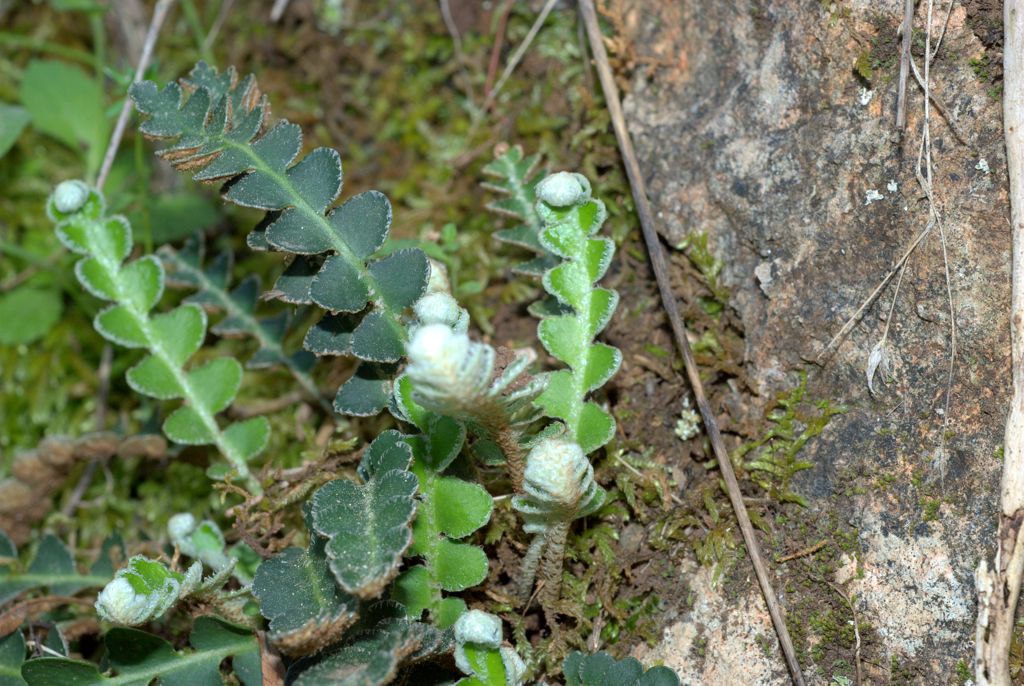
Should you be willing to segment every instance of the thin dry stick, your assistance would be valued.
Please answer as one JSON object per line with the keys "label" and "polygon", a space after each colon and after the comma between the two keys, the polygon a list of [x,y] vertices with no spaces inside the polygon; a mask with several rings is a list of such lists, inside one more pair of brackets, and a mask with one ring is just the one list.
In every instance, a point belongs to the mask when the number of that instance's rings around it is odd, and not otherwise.
{"label": "thin dry stick", "polygon": [[931,52],[931,57],[934,61],[937,55],[945,36],[951,14],[955,0],[950,0],[940,33],[937,40],[934,48]]}
{"label": "thin dry stick", "polygon": [[539,32],[549,14],[558,0],[548,0],[545,4],[527,35],[511,56],[507,65],[498,81],[485,99],[482,110],[486,112],[499,94],[504,84],[514,71]]}
{"label": "thin dry stick", "polygon": [[212,47],[219,33],[223,27],[234,4],[234,0],[223,0],[214,22],[211,26],[204,40],[203,47],[203,51],[209,51]]}
{"label": "thin dry stick", "polygon": [[515,0],[507,0],[501,12],[495,33],[495,38],[490,57],[484,87],[484,93],[485,97],[489,95],[492,89],[497,73],[497,68],[499,63],[501,51],[503,47],[508,20]]}
{"label": "thin dry stick", "polygon": [[290,0],[276,0],[271,10],[270,18],[272,22],[276,22],[280,20],[286,10]]}
{"label": "thin dry stick", "polygon": [[976,573],[978,596],[978,615],[976,629],[975,681],[979,686],[1011,686],[1009,655],[1014,626],[1014,617],[1024,572],[1024,423],[1024,0],[1004,0],[1004,72],[1003,111],[1012,224],[1011,350],[1013,395],[1005,429],[997,546],[992,571],[983,559]]}
{"label": "thin dry stick", "polygon": [[915,62],[911,59],[910,64],[912,73],[919,86],[927,92],[931,103],[939,113],[946,121],[950,129],[954,136],[961,144],[966,145],[966,139],[958,124],[939,97],[929,88],[925,89],[925,81],[920,71]]}
{"label": "thin dry stick", "polygon": [[930,223],[918,235],[899,259],[871,293],[862,303],[853,315],[849,318],[840,331],[836,334],[819,354],[816,359],[819,364],[823,362],[845,338],[852,329],[861,319],[865,311],[872,305],[894,276],[898,274],[914,251],[924,238],[930,233],[931,227]]}
{"label": "thin dry stick", "polygon": [[440,0],[440,10],[446,27],[453,41],[454,50],[459,61],[464,62],[462,44],[462,39],[457,25],[451,12],[449,0]]}
{"label": "thin dry stick", "polygon": [[[150,61],[160,29],[172,5],[175,0],[158,0],[154,11],[134,77],[133,83],[141,81]],[[112,135],[106,151],[96,183],[97,190],[101,190],[109,173],[126,128],[131,111],[131,100],[126,96]]]}
{"label": "thin dry stick", "polygon": [[[943,417],[943,422],[936,462],[940,471],[941,482],[944,489],[946,467],[945,444],[950,416],[949,410],[956,359],[956,334],[955,309],[949,267],[948,254],[944,228],[935,200],[934,194],[930,126],[930,105],[932,101],[930,87],[930,71],[931,59],[937,53],[930,49],[933,8],[933,0],[928,0],[926,22],[924,74],[923,84],[924,94],[923,149],[924,177],[921,172],[921,157],[920,152],[916,171],[917,179],[927,197],[929,206],[929,226],[939,226],[940,240],[942,251],[950,321],[950,352]],[[915,77],[919,76],[912,60],[911,65],[914,69]],[[953,129],[952,121],[947,117],[947,121]]]}
{"label": "thin dry stick", "polygon": [[[134,77],[134,82],[141,81],[152,57],[159,31],[172,5],[175,0],[158,0],[150,23]],[[126,96],[106,151],[96,183],[97,190],[101,190],[107,178],[126,128],[131,110],[131,100]],[[97,431],[103,430],[106,417],[112,354],[111,345],[107,344],[104,348],[99,369],[99,386],[95,422]],[[80,504],[85,492],[93,480],[99,461],[94,459],[85,468],[62,511],[68,517],[72,516]]]}
{"label": "thin dry stick", "polygon": [[593,0],[580,0],[579,5],[598,73],[633,194],[638,214],[663,304],[667,312],[677,345],[681,351],[690,383],[729,495],[745,544],[782,648],[788,668],[795,684],[801,686],[805,684],[791,639],[785,623],[783,612],[774,592],[762,554],[746,509],[740,489],[714,415],[708,403],[675,297],[672,292],[664,253],[654,226],[653,216],[647,195],[644,181],[624,119],[618,93],[603,42]]}
{"label": "thin dry stick", "polygon": [[902,39],[898,93],[897,117],[896,126],[901,135],[906,126],[906,105],[907,83],[909,71],[912,29],[915,0],[905,0],[904,7],[904,17],[902,27]]}

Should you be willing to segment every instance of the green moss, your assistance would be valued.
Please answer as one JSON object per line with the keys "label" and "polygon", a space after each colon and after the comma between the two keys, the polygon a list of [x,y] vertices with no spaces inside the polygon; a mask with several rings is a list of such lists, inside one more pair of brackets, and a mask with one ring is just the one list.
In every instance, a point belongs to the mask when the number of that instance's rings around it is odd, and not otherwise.
{"label": "green moss", "polygon": [[973,675],[969,666],[968,665],[965,659],[959,659],[956,665],[956,674],[958,682],[961,686],[973,680]]}
{"label": "green moss", "polygon": [[991,73],[989,67],[988,60],[984,58],[970,58],[968,63],[972,71],[978,79],[987,82],[991,79]]}
{"label": "green moss", "polygon": [[705,312],[711,315],[717,314],[722,310],[729,300],[729,291],[718,281],[724,264],[721,260],[717,259],[710,249],[708,234],[703,232],[689,234],[683,241],[676,245],[676,249],[684,252],[703,277],[712,295],[712,298],[703,298],[700,303]]}
{"label": "green moss", "polygon": [[834,416],[845,411],[845,407],[832,405],[827,399],[816,402],[813,411],[807,411],[805,400],[807,381],[806,372],[801,372],[799,384],[788,393],[781,395],[776,401],[776,407],[768,414],[768,429],[760,439],[744,444],[731,455],[734,468],[746,474],[772,498],[780,502],[794,502],[806,506],[806,500],[790,488],[792,480],[799,472],[812,468],[814,463],[798,458],[809,440],[821,434]]}
{"label": "green moss", "polygon": [[854,64],[854,71],[867,82],[871,81],[873,73],[871,55],[870,50],[863,50],[858,56]]}

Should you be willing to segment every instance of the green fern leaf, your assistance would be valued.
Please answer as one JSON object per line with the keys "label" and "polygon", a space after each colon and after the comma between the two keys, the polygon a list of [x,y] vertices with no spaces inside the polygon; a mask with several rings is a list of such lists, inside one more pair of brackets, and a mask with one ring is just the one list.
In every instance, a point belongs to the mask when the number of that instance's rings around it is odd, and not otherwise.
{"label": "green fern leaf", "polygon": [[232,672],[244,686],[258,686],[263,682],[257,638],[251,633],[210,617],[200,617],[195,622],[190,637],[192,652],[179,652],[163,638],[134,629],[114,628],[104,638],[109,666],[115,675],[106,675],[93,663],[63,658],[46,657],[29,660],[22,665],[21,674],[29,686],[127,686],[133,684],[147,684],[157,680],[164,686],[190,686],[222,683],[220,667],[225,658],[231,660]]}
{"label": "green fern leaf", "polygon": [[[83,256],[76,266],[76,274],[87,291],[112,303],[95,317],[94,326],[107,339],[124,347],[145,349],[151,354],[127,372],[127,382],[139,393],[162,400],[181,399],[185,403],[167,418],[163,431],[173,441],[188,445],[214,444],[255,494],[262,491],[257,480],[251,475],[247,464],[265,445],[270,426],[264,417],[251,420],[245,425],[232,425],[223,430],[215,415],[231,405],[241,380],[241,366],[233,359],[214,360],[201,367],[186,369],[187,361],[199,350],[206,335],[206,313],[196,304],[186,303],[166,313],[151,313],[164,289],[164,272],[161,263],[152,255],[124,263],[132,248],[131,227],[122,216],[107,216],[102,195],[79,181],[67,181],[58,186],[47,203],[47,213],[54,222],[57,235],[70,250]],[[237,433],[243,433],[245,440],[238,440]]]}
{"label": "green fern leaf", "polygon": [[293,657],[313,653],[340,640],[344,631],[356,621],[356,600],[337,586],[331,574],[324,548],[325,540],[314,535],[307,550],[288,548],[275,557],[265,561],[258,567],[252,586],[253,595],[259,600],[262,615],[269,620],[269,638],[285,654]]}
{"label": "green fern leaf", "polygon": [[587,400],[587,395],[607,382],[620,366],[621,354],[616,348],[594,341],[610,320],[619,301],[616,291],[595,286],[609,268],[615,245],[607,238],[593,236],[601,227],[607,214],[602,201],[591,199],[590,183],[581,175],[562,172],[547,177],[537,185],[537,211],[543,223],[539,242],[561,261],[546,271],[543,277],[544,288],[557,300],[558,308],[545,308],[538,329],[539,338],[550,354],[567,365],[569,369],[556,371],[549,376],[547,388],[536,401],[547,416],[563,421],[570,437],[588,454],[607,443],[614,434],[615,424],[610,414],[595,403]]}
{"label": "green fern leaf", "polygon": [[425,610],[436,625],[443,629],[449,628],[467,607],[460,598],[444,596],[444,592],[459,592],[481,583],[487,576],[488,562],[485,552],[477,546],[460,541],[481,528],[489,521],[493,508],[493,499],[481,485],[441,474],[458,456],[465,444],[466,430],[462,423],[451,418],[430,413],[412,399],[408,379],[403,377],[396,386],[397,415],[421,429],[421,434],[405,437],[413,452],[412,470],[419,482],[419,505],[413,528],[413,542],[407,554],[420,558],[423,562],[404,571],[396,581],[393,597],[405,606],[410,617],[418,619]]}
{"label": "green fern leaf", "polygon": [[120,537],[112,536],[105,541],[100,554],[87,573],[79,573],[71,553],[59,539],[51,534],[45,534],[41,539],[32,557],[24,567],[18,561],[18,550],[6,535],[0,532],[0,558],[6,558],[13,561],[0,564],[0,607],[26,592],[45,589],[50,595],[69,596],[83,589],[104,586],[114,574],[112,561],[115,548],[124,549]]}
{"label": "green fern leaf", "polygon": [[21,667],[25,660],[26,654],[26,645],[23,634],[19,631],[15,631],[9,635],[0,639],[0,686],[25,686],[26,682],[21,676]]}
{"label": "green fern leaf", "polygon": [[[148,117],[140,129],[148,136],[169,141],[159,155],[200,181],[225,182],[224,199],[237,205],[266,210],[272,214],[247,239],[251,248],[283,251],[297,256],[270,293],[290,303],[319,305],[330,313],[308,331],[305,346],[315,354],[348,354],[375,365],[397,363],[403,356],[408,335],[402,315],[424,292],[429,274],[428,260],[421,250],[402,250],[385,257],[377,256],[390,230],[391,208],[387,198],[377,191],[364,192],[335,207],[342,185],[342,169],[338,152],[320,147],[299,160],[302,139],[299,127],[284,120],[268,130],[269,107],[251,76],[239,81],[233,68],[221,74],[201,61],[181,84],[171,83],[161,90],[151,82],[135,83],[130,92],[138,110]],[[376,366],[349,381],[360,388],[341,389],[334,405],[339,412],[360,415],[375,414],[385,407],[390,377],[379,378],[373,388],[365,388],[365,376],[384,374],[386,367]]]}
{"label": "green fern leaf", "polygon": [[397,431],[385,431],[365,451],[359,471],[365,482],[361,485],[343,479],[330,482],[316,491],[311,500],[312,529],[328,539],[325,549],[331,570],[340,586],[347,592],[364,599],[376,597],[397,574],[402,556],[412,541],[411,523],[416,510],[415,494],[417,487],[417,479],[408,469],[412,454],[410,447]]}
{"label": "green fern leaf", "polygon": [[451,650],[450,643],[446,642],[438,631],[429,625],[401,620],[390,619],[378,623],[376,627],[356,635],[352,640],[317,657],[313,665],[299,664],[289,672],[289,682],[295,686],[376,686],[389,683],[395,678],[401,663],[422,660]]}
{"label": "green fern leaf", "polygon": [[676,673],[667,667],[659,666],[645,671],[640,662],[633,658],[626,658],[622,660],[616,660],[604,651],[589,655],[574,651],[567,656],[563,664],[563,669],[567,686],[679,686],[680,681]]}
{"label": "green fern leaf", "polygon": [[287,369],[309,396],[330,412],[330,407],[323,399],[310,373],[316,358],[310,352],[302,350],[289,354],[284,351],[283,339],[287,334],[291,318],[288,313],[261,317],[256,315],[255,309],[260,293],[259,278],[252,274],[235,287],[231,287],[233,256],[229,251],[221,253],[204,267],[204,246],[202,240],[189,240],[179,251],[167,245],[160,248],[157,253],[167,271],[166,283],[170,286],[197,290],[184,301],[194,303],[208,310],[223,313],[223,318],[210,329],[212,333],[226,337],[251,336],[259,343],[259,350],[246,362],[248,368],[263,368],[281,366]]}
{"label": "green fern leaf", "polygon": [[506,148],[481,170],[491,179],[480,184],[485,188],[502,196],[486,205],[487,209],[497,214],[506,216],[521,223],[510,228],[501,230],[495,233],[496,238],[503,242],[520,247],[537,254],[535,258],[517,265],[512,269],[516,272],[527,276],[540,277],[559,261],[541,244],[540,235],[543,229],[543,223],[536,210],[536,187],[544,174],[537,171],[540,155],[524,156],[522,147],[517,145]]}

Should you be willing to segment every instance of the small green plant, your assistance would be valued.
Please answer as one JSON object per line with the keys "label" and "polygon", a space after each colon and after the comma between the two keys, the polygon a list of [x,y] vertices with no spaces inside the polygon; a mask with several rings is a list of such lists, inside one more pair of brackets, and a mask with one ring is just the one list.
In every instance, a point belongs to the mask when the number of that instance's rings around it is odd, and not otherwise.
{"label": "small green plant", "polygon": [[491,179],[481,185],[503,197],[487,204],[487,209],[517,221],[518,225],[495,232],[495,236],[499,241],[523,248],[536,254],[535,258],[514,266],[516,273],[539,278],[549,269],[557,264],[557,259],[541,242],[543,223],[536,206],[538,185],[544,175],[537,172],[540,155],[525,156],[521,146],[509,146],[496,153],[495,158],[482,171]]}
{"label": "small green plant", "polygon": [[803,408],[807,381],[806,374],[802,374],[800,383],[791,391],[778,397],[776,408],[767,416],[772,427],[759,439],[742,445],[731,457],[735,467],[749,472],[755,482],[773,498],[782,502],[794,502],[806,506],[806,500],[791,489],[792,479],[800,472],[813,467],[813,463],[800,459],[799,455],[809,440],[822,432],[834,416],[846,410],[840,406],[833,406],[827,399],[816,403],[816,413],[808,414]]}
{"label": "small green plant", "polygon": [[709,247],[709,238],[706,232],[688,234],[675,248],[684,252],[703,277],[711,293],[711,297],[701,296],[697,300],[708,315],[717,315],[723,310],[729,299],[729,290],[718,281],[724,264],[713,253]]}
{"label": "small green plant", "polygon": [[565,658],[563,667],[567,686],[679,686],[680,680],[671,669],[662,666],[654,667],[645,671],[639,661],[632,658],[616,660],[604,651],[589,655],[575,651]]}
{"label": "small green plant", "polygon": [[[620,351],[596,340],[615,312],[618,294],[598,285],[613,258],[613,241],[596,235],[608,214],[582,175],[562,172],[539,178],[517,148],[495,168],[528,245],[541,256],[527,272],[540,275],[549,297],[535,306],[540,343],[563,368],[545,372],[532,350],[508,351],[470,338],[468,312],[453,298],[445,271],[422,251],[388,245],[392,206],[382,194],[370,190],[335,206],[342,187],[339,153],[322,147],[300,158],[301,132],[293,123],[270,123],[269,105],[253,79],[199,64],[178,84],[136,83],[130,94],[145,117],[142,133],[168,142],[159,155],[200,181],[223,183],[224,200],[269,213],[248,238],[250,248],[289,254],[291,261],[268,294],[285,308],[274,322],[255,316],[259,284],[251,278],[230,289],[231,258],[222,257],[205,266],[197,243],[126,262],[133,246],[127,221],[107,214],[102,196],[79,181],[59,185],[48,205],[62,242],[83,257],[75,272],[90,293],[113,303],[96,317],[96,329],[112,341],[150,353],[126,374],[131,387],[158,400],[184,400],[163,424],[166,435],[180,444],[215,444],[229,464],[212,475],[241,478],[247,490],[225,484],[222,490],[243,500],[230,510],[246,543],[230,547],[216,522],[180,512],[167,522],[168,562],[135,555],[115,574],[113,559],[82,579],[57,538],[46,538],[25,572],[14,562],[0,562],[0,602],[40,588],[56,595],[102,585],[94,607],[100,618],[116,624],[173,626],[172,613],[215,613],[194,620],[190,650],[177,651],[162,638],[121,626],[106,632],[104,665],[58,657],[24,660],[25,642],[0,643],[0,665],[13,664],[30,686],[60,683],[218,683],[224,666],[245,686],[261,683],[260,651],[253,630],[265,628],[266,641],[284,657],[287,683],[302,686],[456,682],[462,686],[523,686],[527,667],[504,637],[500,618],[469,606],[461,594],[484,582],[491,570],[479,533],[495,512],[493,490],[508,495],[532,538],[519,587],[528,596],[539,568],[544,611],[559,608],[566,540],[573,522],[598,512],[607,498],[588,457],[611,440],[616,423],[594,396],[621,365]],[[334,397],[333,410],[367,418],[388,410],[398,425],[364,422],[374,433],[352,470],[334,456],[295,471],[265,466],[257,479],[247,463],[264,447],[269,429],[264,418],[224,425],[216,416],[231,404],[241,381],[242,365],[231,357],[190,365],[206,334],[206,308],[226,313],[214,332],[251,334],[261,344],[254,361],[286,367],[308,395],[319,397],[308,373],[312,354],[355,357],[358,366]],[[650,670],[600,654],[566,660],[567,684],[676,686],[663,667]],[[306,354],[286,354],[282,342],[292,306],[324,313],[303,337]],[[198,291],[170,312],[153,314],[163,291],[166,265],[175,280]],[[12,543],[0,537],[0,558],[18,558]],[[255,549],[263,554],[255,569],[245,568]],[[304,530],[293,531],[300,503]]]}
{"label": "small green plant", "polygon": [[351,355],[362,362],[353,375],[339,390],[334,404],[338,412],[358,416],[376,415],[388,404],[393,378],[410,336],[403,315],[425,292],[430,271],[426,255],[420,249],[402,249],[383,255],[380,251],[389,235],[392,211],[388,198],[376,191],[366,191],[333,208],[342,188],[342,168],[338,152],[320,147],[299,160],[302,138],[300,127],[283,120],[268,130],[269,105],[252,76],[239,80],[233,68],[221,74],[201,61],[181,84],[171,82],[162,90],[149,80],[132,86],[131,95],[138,110],[148,116],[140,128],[145,135],[169,142],[158,154],[199,181],[226,183],[225,200],[240,206],[265,210],[273,214],[247,237],[252,249],[282,251],[296,256],[270,292],[277,298],[291,304],[315,304],[328,312],[306,335],[305,348],[316,355]]}
{"label": "small green plant", "polygon": [[191,239],[179,251],[169,246],[162,247],[156,252],[167,270],[167,282],[169,286],[197,290],[185,301],[195,303],[210,311],[224,313],[223,318],[210,329],[212,333],[223,336],[252,336],[259,344],[259,350],[245,363],[248,368],[285,367],[308,396],[329,411],[329,405],[324,401],[310,372],[315,363],[315,356],[308,351],[300,350],[290,354],[285,351],[283,340],[287,333],[292,316],[287,312],[267,317],[257,317],[255,307],[261,291],[259,278],[253,274],[234,287],[230,287],[233,262],[232,253],[227,251],[220,254],[204,267],[204,246],[201,240]]}
{"label": "small green plant", "polygon": [[207,579],[202,578],[203,566],[202,562],[194,562],[183,574],[169,569],[163,563],[140,556],[129,559],[127,566],[120,569],[112,580],[103,589],[98,596],[95,605],[98,615],[103,619],[119,625],[137,626],[161,617],[178,602],[194,597],[207,596],[219,590],[230,577],[233,564],[229,564]]}
{"label": "small green plant", "polygon": [[503,645],[501,620],[496,616],[477,610],[472,610],[462,615],[454,626],[455,656],[456,663],[460,670],[468,676],[458,682],[455,686],[523,686],[526,668],[521,658],[509,645]]}
{"label": "small green plant", "polygon": [[254,494],[263,489],[250,471],[249,462],[262,451],[270,434],[267,419],[259,417],[222,427],[215,416],[231,404],[242,381],[242,366],[233,358],[219,358],[190,369],[187,361],[201,348],[206,332],[206,315],[196,304],[185,304],[165,313],[151,314],[164,290],[164,272],[159,260],[150,255],[125,263],[133,248],[131,227],[123,216],[107,215],[104,197],[81,181],[65,181],[56,188],[47,205],[47,212],[55,224],[58,237],[69,250],[83,256],[74,269],[80,283],[94,296],[112,303],[95,317],[94,324],[98,332],[116,345],[147,350],[150,354],[126,373],[127,381],[136,392],[161,400],[181,399],[185,402],[164,421],[163,432],[174,442],[187,445],[214,444],[228,461],[228,469],[213,468],[210,475],[223,478],[233,471]]}
{"label": "small green plant", "polygon": [[94,684],[101,686],[108,683],[137,684],[149,683],[158,677],[163,684],[221,683],[220,666],[226,659],[230,659],[232,671],[244,686],[258,686],[263,683],[257,639],[253,634],[211,617],[200,617],[195,621],[189,639],[194,650],[181,652],[165,640],[155,635],[129,628],[114,628],[103,637],[109,666],[116,676],[106,676],[95,664],[59,657],[42,657],[26,661],[21,668],[21,677],[31,685],[58,684]]}
{"label": "small green plant", "polygon": [[523,448],[524,432],[537,418],[538,413],[534,403],[544,390],[547,379],[542,377],[529,377],[525,370],[537,359],[532,350],[518,351],[500,374],[495,373],[496,351],[489,345],[471,341],[467,335],[441,323],[420,326],[415,332],[409,351],[409,364],[399,384],[396,395],[408,418],[410,401],[417,402],[432,412],[468,423],[476,433],[496,443],[506,461],[514,490],[521,491],[524,466]]}
{"label": "small green plant", "polygon": [[406,555],[420,562],[405,569],[395,582],[393,597],[405,606],[410,618],[419,619],[425,610],[438,628],[447,629],[467,610],[463,599],[448,594],[460,592],[481,583],[487,575],[488,559],[482,548],[463,541],[490,521],[494,500],[483,486],[444,473],[459,456],[465,444],[466,434],[464,426],[449,417],[429,413],[406,397],[396,395],[402,414],[422,433],[404,437],[414,453],[411,468],[419,483],[419,501],[417,515],[412,529],[413,541]]}
{"label": "small green plant", "polygon": [[513,497],[513,507],[523,515],[525,532],[535,535],[524,559],[520,573],[520,598],[524,601],[531,591],[537,568],[540,563],[543,585],[540,598],[544,607],[552,607],[560,596],[562,567],[566,540],[571,522],[596,512],[605,500],[606,493],[593,479],[593,468],[579,445],[572,441],[551,438],[543,440],[531,450],[527,462],[523,495]]}
{"label": "small green plant", "polygon": [[543,314],[537,331],[539,339],[549,353],[570,368],[550,373],[544,391],[536,401],[546,415],[563,422],[568,437],[579,444],[585,455],[593,452],[609,441],[614,434],[615,424],[610,414],[587,396],[605,384],[618,369],[622,354],[614,347],[593,341],[609,322],[618,303],[618,294],[613,290],[594,286],[608,270],[615,246],[609,238],[591,236],[601,228],[607,214],[603,202],[592,199],[589,181],[583,175],[560,172],[544,178],[537,187],[537,210],[544,224],[540,237],[541,244],[563,261],[544,272],[543,287],[558,300],[559,309]]}
{"label": "small green plant", "polygon": [[23,565],[20,560],[17,549],[7,536],[0,532],[0,607],[30,592],[45,590],[54,596],[69,596],[84,589],[102,587],[113,578],[115,565],[124,545],[118,537],[111,537],[105,542],[99,555],[86,573],[79,572],[70,550],[54,535],[48,534],[42,537],[31,558]]}

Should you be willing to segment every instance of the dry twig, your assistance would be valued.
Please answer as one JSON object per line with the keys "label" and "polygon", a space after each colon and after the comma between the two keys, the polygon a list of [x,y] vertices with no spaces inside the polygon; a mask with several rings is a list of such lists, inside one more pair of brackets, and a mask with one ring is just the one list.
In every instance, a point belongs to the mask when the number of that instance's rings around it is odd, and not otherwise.
{"label": "dry twig", "polygon": [[1004,0],[1004,70],[1003,113],[1009,183],[1012,247],[1011,328],[1012,383],[1013,395],[1005,429],[1003,465],[1000,493],[997,546],[992,570],[983,559],[976,573],[978,597],[978,614],[976,628],[975,680],[978,686],[1011,686],[1009,655],[1013,634],[1015,613],[1024,574],[1024,2],[1020,0]]}
{"label": "dry twig", "polygon": [[[151,59],[159,33],[161,27],[172,5],[175,0],[158,0],[148,29],[143,48],[134,76],[133,83],[141,81]],[[96,182],[96,189],[101,190],[109,173],[126,128],[132,107],[131,101],[126,94],[125,99],[105,154]]]}
{"label": "dry twig", "polygon": [[539,32],[549,14],[558,0],[547,0],[534,23],[524,39],[511,56],[501,76],[493,88],[487,95],[481,109],[485,112],[489,109],[497,97],[505,83],[514,71]]}
{"label": "dry twig", "polygon": [[270,19],[273,22],[278,22],[283,16],[289,4],[289,0],[275,0],[271,10]]}
{"label": "dry twig", "polygon": [[579,5],[623,160],[633,193],[637,211],[660,293],[678,346],[682,355],[690,383],[729,495],[744,541],[773,623],[790,673],[795,684],[801,686],[805,683],[785,621],[783,612],[771,584],[761,550],[744,503],[743,497],[714,415],[705,395],[703,386],[669,280],[669,274],[662,246],[656,231],[644,181],[624,119],[617,89],[604,46],[593,0],[580,0]]}

